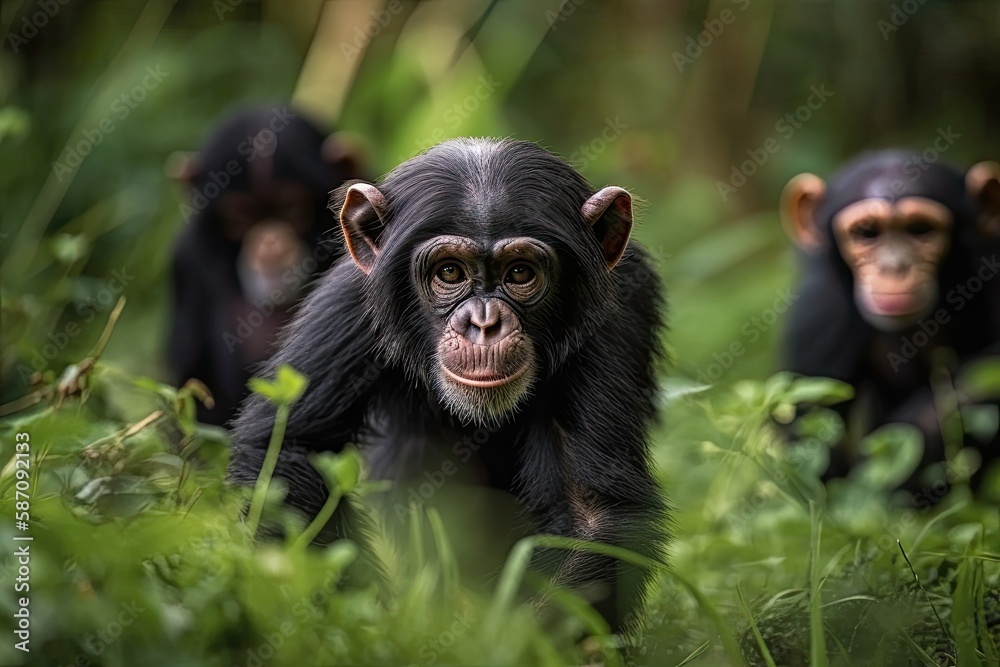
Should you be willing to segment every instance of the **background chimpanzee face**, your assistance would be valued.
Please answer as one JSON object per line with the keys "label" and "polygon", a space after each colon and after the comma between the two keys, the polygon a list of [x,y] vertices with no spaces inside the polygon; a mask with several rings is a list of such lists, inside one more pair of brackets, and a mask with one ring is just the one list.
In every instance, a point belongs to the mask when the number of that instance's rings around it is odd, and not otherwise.
{"label": "background chimpanzee face", "polygon": [[830,185],[814,174],[799,174],[788,183],[782,195],[782,220],[791,238],[808,253],[819,257],[836,258],[845,289],[852,289],[857,315],[875,329],[894,333],[912,326],[933,312],[954,282],[966,275],[971,257],[967,237],[983,241],[996,235],[995,222],[1000,205],[999,166],[995,163],[981,162],[964,173],[939,163],[912,174],[914,156],[911,152],[890,150],[859,157],[835,175]]}
{"label": "background chimpanzee face", "polygon": [[412,258],[412,280],[422,305],[432,313],[437,323],[435,350],[428,372],[442,400],[458,415],[476,422],[494,421],[515,409],[530,390],[538,363],[531,332],[526,330],[524,314],[539,307],[553,292],[558,276],[558,261],[555,251],[543,242],[527,237],[505,238],[491,244],[463,236],[441,235],[415,247]]}
{"label": "background chimpanzee face", "polygon": [[948,209],[940,203],[921,197],[907,197],[895,202],[877,198],[864,199],[848,206],[836,214],[833,220],[833,229],[840,253],[853,272],[855,297],[860,314],[875,327],[884,330],[898,330],[914,324],[933,310],[939,298],[938,267],[949,247],[953,217]]}
{"label": "background chimpanzee face", "polygon": [[224,238],[240,246],[237,270],[243,295],[250,301],[266,299],[282,305],[292,302],[298,296],[301,285],[293,285],[282,279],[306,258],[309,248],[306,240],[310,238],[316,225],[316,196],[314,191],[299,183],[282,181],[271,184],[266,183],[247,191],[226,192],[219,199],[216,212],[219,231]]}
{"label": "background chimpanzee face", "polygon": [[280,221],[289,225],[292,232],[301,237],[307,236],[312,230],[317,221],[316,192],[299,183],[285,181],[269,185],[264,192],[262,187],[247,191],[236,191],[228,192],[219,197],[217,211],[220,233],[226,238],[237,243],[244,242],[247,234],[254,227],[260,224]]}

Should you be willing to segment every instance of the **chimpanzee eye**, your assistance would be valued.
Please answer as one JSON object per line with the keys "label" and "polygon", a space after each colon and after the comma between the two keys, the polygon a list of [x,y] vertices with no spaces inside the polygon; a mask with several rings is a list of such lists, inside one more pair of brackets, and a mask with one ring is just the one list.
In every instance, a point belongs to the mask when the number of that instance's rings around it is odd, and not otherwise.
{"label": "chimpanzee eye", "polygon": [[858,240],[872,240],[878,237],[880,233],[879,229],[873,224],[867,223],[869,224],[861,224],[854,226],[851,230],[851,236]]}
{"label": "chimpanzee eye", "polygon": [[449,284],[454,284],[462,281],[465,276],[463,271],[459,265],[454,263],[446,262],[439,266],[436,273],[436,277],[443,282]]}
{"label": "chimpanzee eye", "polygon": [[518,264],[509,269],[505,277],[504,281],[511,284],[520,285],[526,284],[532,281],[535,277],[535,271],[529,266],[525,264]]}
{"label": "chimpanzee eye", "polygon": [[907,230],[911,235],[918,236],[926,235],[934,230],[931,224],[925,221],[916,221],[908,226]]}

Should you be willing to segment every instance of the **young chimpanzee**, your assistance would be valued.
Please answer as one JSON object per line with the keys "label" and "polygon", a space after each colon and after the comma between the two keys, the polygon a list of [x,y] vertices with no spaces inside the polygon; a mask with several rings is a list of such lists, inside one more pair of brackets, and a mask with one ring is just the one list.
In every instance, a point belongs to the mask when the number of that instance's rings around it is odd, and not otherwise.
{"label": "young chimpanzee", "polygon": [[289,310],[317,274],[329,267],[342,252],[340,243],[321,242],[321,234],[330,227],[325,210],[329,191],[357,175],[352,155],[338,135],[327,136],[311,123],[286,107],[244,109],[227,118],[212,132],[199,155],[176,160],[170,170],[191,187],[190,205],[181,206],[186,226],[178,239],[173,256],[174,312],[172,316],[168,355],[170,368],[178,385],[193,377],[203,381],[214,396],[214,408],[199,407],[198,420],[222,425],[231,419],[246,393],[253,365],[268,359],[277,328],[289,319]]}
{"label": "young chimpanzee", "polygon": [[[855,400],[838,406],[851,434],[863,435],[886,423],[909,423],[919,428],[925,439],[925,464],[941,461],[955,453],[946,451],[932,384],[937,372],[953,379],[978,358],[1000,354],[1000,286],[998,256],[1000,249],[1000,164],[980,162],[965,174],[938,162],[929,163],[918,153],[896,149],[860,155],[832,178],[829,186],[818,176],[804,173],[792,179],[783,192],[782,218],[790,237],[805,251],[801,283],[787,334],[787,368],[802,375],[831,377],[855,386]],[[852,443],[844,442],[833,449],[828,477],[843,475],[858,459]],[[987,463],[1000,453],[1000,439],[995,435],[986,443],[966,434],[963,445],[977,448]],[[970,396],[962,386],[956,386],[959,403],[996,403],[996,398]],[[916,473],[907,485],[914,492],[924,484]]]}
{"label": "young chimpanzee", "polygon": [[[462,442],[477,443],[451,462],[477,474],[479,484],[516,496],[535,531],[613,544],[659,560],[666,536],[665,504],[651,471],[647,431],[654,416],[662,300],[658,282],[645,252],[629,239],[632,222],[631,198],[624,189],[609,186],[594,193],[579,172],[531,142],[463,138],[442,143],[396,168],[377,185],[357,182],[336,192],[330,208],[339,212],[349,257],[335,264],[293,319],[266,374],[286,363],[310,377],[307,392],[292,410],[276,474],[289,486],[286,502],[312,517],[328,494],[306,455],[355,443],[369,453],[374,477],[407,481],[430,469],[431,462],[457,455]],[[638,618],[649,573],[589,552],[558,553],[542,558],[557,581],[592,593],[595,604],[617,630]],[[237,482],[253,485],[260,471],[276,411],[255,394],[246,401],[235,425],[230,475]]]}

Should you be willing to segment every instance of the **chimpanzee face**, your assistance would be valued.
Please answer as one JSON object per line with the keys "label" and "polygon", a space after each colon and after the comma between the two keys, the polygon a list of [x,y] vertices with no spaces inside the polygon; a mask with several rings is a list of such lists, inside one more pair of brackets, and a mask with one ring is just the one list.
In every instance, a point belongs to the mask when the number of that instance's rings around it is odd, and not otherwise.
{"label": "chimpanzee face", "polygon": [[864,199],[847,206],[833,217],[833,229],[840,253],[854,273],[855,298],[861,315],[878,329],[895,330],[906,328],[932,312],[939,298],[938,268],[949,247],[953,218],[949,210],[938,202],[920,197],[907,197],[894,202],[876,198]]}
{"label": "chimpanzee face", "polygon": [[245,243],[247,235],[260,224],[284,223],[290,232],[301,238],[307,237],[316,223],[316,192],[301,184],[292,182],[279,182],[249,191],[230,191],[219,196],[217,211],[219,230],[223,237],[235,243]]}
{"label": "chimpanzee face", "polygon": [[524,329],[523,314],[540,306],[552,293],[558,278],[558,261],[555,251],[543,242],[525,237],[503,239],[491,244],[478,242],[470,237],[443,235],[420,244],[412,255],[412,280],[422,304],[438,322],[440,331],[431,373],[441,397],[456,413],[480,422],[492,420],[513,410],[529,392],[538,364],[531,335]]}
{"label": "chimpanzee face", "polygon": [[279,305],[292,303],[298,295],[300,286],[283,279],[307,257],[309,249],[307,241],[311,236],[315,225],[316,194],[301,184],[286,182],[277,182],[273,184],[264,184],[251,191],[236,191],[224,193],[219,199],[217,210],[218,228],[223,237],[240,246],[237,271],[244,296],[251,301],[270,300]]}
{"label": "chimpanzee face", "polygon": [[948,287],[941,284],[948,270],[960,270],[956,256],[964,248],[956,235],[1000,235],[1000,226],[996,223],[1000,209],[1000,164],[989,162],[978,163],[965,174],[939,163],[918,169],[914,154],[904,151],[885,151],[860,157],[832,178],[830,187],[821,177],[806,173],[791,179],[782,195],[782,220],[790,237],[808,253],[842,258],[850,274],[855,303],[860,317],[878,330],[890,332],[906,329],[934,311]]}
{"label": "chimpanzee face", "polygon": [[430,392],[453,414],[465,422],[496,423],[514,414],[578,341],[588,315],[600,309],[589,301],[612,292],[609,273],[625,252],[632,224],[631,198],[624,189],[611,186],[594,193],[572,168],[531,143],[488,140],[459,140],[441,145],[391,172],[379,187],[357,182],[335,197],[348,250],[365,277],[366,295],[380,334],[374,344]]}

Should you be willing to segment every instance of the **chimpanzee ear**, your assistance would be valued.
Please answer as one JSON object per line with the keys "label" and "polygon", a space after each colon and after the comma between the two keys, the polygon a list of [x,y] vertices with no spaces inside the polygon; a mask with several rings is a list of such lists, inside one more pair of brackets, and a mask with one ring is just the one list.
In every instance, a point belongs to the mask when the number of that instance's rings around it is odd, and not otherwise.
{"label": "chimpanzee ear", "polygon": [[826,185],[823,179],[811,173],[802,173],[791,179],[784,189],[781,196],[780,213],[783,226],[789,238],[801,248],[808,251],[814,250],[822,245],[823,239],[816,216],[819,205],[826,192]]}
{"label": "chimpanzee ear", "polygon": [[600,245],[606,266],[609,271],[619,262],[626,248],[633,222],[631,198],[628,192],[622,188],[614,186],[604,188],[585,201],[581,208],[581,212],[586,222],[590,225]]}
{"label": "chimpanzee ear", "polygon": [[340,219],[348,251],[357,265],[365,274],[369,274],[380,251],[379,238],[384,226],[386,204],[383,194],[374,186],[367,183],[354,183],[346,191],[343,205],[340,212]]}
{"label": "chimpanzee ear", "polygon": [[994,236],[1000,236],[1000,163],[989,161],[977,163],[966,173],[966,186],[969,193],[980,205],[980,226],[983,231]]}
{"label": "chimpanzee ear", "polygon": [[359,135],[343,131],[338,131],[327,136],[322,145],[321,150],[322,156],[327,163],[340,170],[355,177],[366,172],[367,160],[367,152],[364,140]]}
{"label": "chimpanzee ear", "polygon": [[198,153],[193,151],[175,151],[168,156],[164,164],[164,172],[170,179],[180,183],[190,184],[199,171]]}

